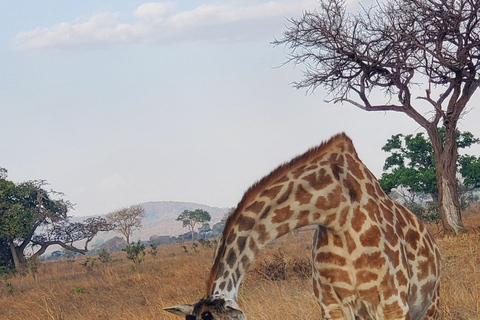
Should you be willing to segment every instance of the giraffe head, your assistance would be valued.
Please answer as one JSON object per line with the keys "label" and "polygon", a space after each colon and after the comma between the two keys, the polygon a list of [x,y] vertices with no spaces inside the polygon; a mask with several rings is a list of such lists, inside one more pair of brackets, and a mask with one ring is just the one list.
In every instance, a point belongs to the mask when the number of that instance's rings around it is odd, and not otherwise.
{"label": "giraffe head", "polygon": [[201,300],[195,304],[183,304],[168,308],[164,308],[164,310],[183,317],[187,320],[247,320],[243,312],[234,300],[218,296],[210,296],[209,298]]}

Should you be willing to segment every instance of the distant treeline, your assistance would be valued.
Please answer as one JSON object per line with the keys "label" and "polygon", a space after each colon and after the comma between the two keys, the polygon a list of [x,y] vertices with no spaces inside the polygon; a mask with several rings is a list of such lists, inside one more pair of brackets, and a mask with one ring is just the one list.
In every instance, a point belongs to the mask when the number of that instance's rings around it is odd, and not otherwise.
{"label": "distant treeline", "polygon": [[[151,235],[148,241],[142,241],[145,246],[149,246],[151,244],[159,246],[175,243],[183,244],[185,242],[191,242],[192,235],[189,231],[185,233],[177,236]],[[126,242],[124,238],[120,236],[116,236],[107,240],[86,253],[87,255],[98,254],[103,249],[109,252],[113,252],[120,251],[126,247]],[[194,237],[195,241],[202,239],[210,239],[219,237],[223,230],[225,223],[225,219],[215,224],[210,228],[202,229],[208,231],[204,232],[195,232]],[[42,256],[42,260],[48,260],[66,258],[72,258],[79,255],[78,253],[71,252],[64,250],[53,251],[49,256]]]}

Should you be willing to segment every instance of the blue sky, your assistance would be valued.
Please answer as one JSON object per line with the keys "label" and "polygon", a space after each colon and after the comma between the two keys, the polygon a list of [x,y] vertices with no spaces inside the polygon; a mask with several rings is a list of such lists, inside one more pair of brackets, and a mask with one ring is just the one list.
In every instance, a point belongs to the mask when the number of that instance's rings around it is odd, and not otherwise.
{"label": "blue sky", "polygon": [[[50,1],[6,1],[0,14],[0,105],[1,119],[0,166],[8,170],[10,180],[17,182],[34,179],[46,179],[54,190],[64,192],[66,198],[76,204],[73,215],[103,214],[125,206],[150,201],[168,200],[197,202],[213,206],[234,206],[248,187],[279,164],[342,131],[351,136],[362,159],[376,175],[380,176],[385,154],[379,149],[393,133],[419,131],[418,125],[401,113],[367,113],[348,105],[334,105],[324,102],[326,95],[320,88],[313,94],[292,88],[291,82],[301,79],[301,68],[290,65],[279,67],[286,60],[284,47],[271,47],[270,42],[282,35],[287,17],[299,17],[303,10],[315,8],[316,1],[280,1],[245,0],[147,2],[139,1],[89,1],[58,0]],[[480,136],[478,108],[472,110],[458,126]]]}

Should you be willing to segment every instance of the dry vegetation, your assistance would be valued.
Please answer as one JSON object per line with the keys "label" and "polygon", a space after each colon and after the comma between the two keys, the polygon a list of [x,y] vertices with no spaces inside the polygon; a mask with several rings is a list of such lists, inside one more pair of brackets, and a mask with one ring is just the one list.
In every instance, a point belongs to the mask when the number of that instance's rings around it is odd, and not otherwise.
{"label": "dry vegetation", "polygon": [[[105,266],[97,259],[92,271],[80,264],[85,261],[85,257],[69,261],[44,262],[39,268],[37,282],[30,276],[2,279],[0,283],[0,319],[22,320],[29,319],[133,319],[181,319],[162,311],[163,307],[181,303],[193,303],[203,295],[204,284],[213,256],[213,248],[200,248],[198,253],[184,252],[180,245],[160,246],[156,260],[150,254],[137,271],[131,271],[131,262],[126,259],[124,251],[113,254],[114,261]],[[240,293],[239,302],[249,319],[319,319],[319,308],[313,296],[310,279],[310,248],[313,235],[312,230],[287,235],[280,239],[262,253],[245,280]],[[471,229],[469,233],[454,238],[441,236],[437,226],[429,226],[436,237],[443,255],[442,308],[445,320],[480,319],[480,210],[477,206],[464,216],[464,221]]]}

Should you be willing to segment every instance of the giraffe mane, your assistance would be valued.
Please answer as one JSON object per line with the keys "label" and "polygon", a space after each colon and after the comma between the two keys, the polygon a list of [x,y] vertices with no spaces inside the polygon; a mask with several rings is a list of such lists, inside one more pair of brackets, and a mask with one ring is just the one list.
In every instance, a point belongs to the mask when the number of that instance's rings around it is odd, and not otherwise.
{"label": "giraffe mane", "polygon": [[205,299],[211,294],[211,289],[215,280],[215,277],[219,267],[221,257],[222,257],[225,251],[225,243],[227,236],[233,228],[238,217],[248,204],[269,185],[279,180],[280,179],[293,169],[302,165],[328,151],[334,146],[343,142],[346,147],[353,153],[356,154],[352,140],[343,132],[332,137],[327,141],[325,141],[319,145],[311,148],[306,152],[292,159],[291,161],[283,163],[267,175],[253,184],[245,193],[235,209],[227,219],[216,253],[214,262],[210,271],[210,274],[206,282],[207,288]]}

